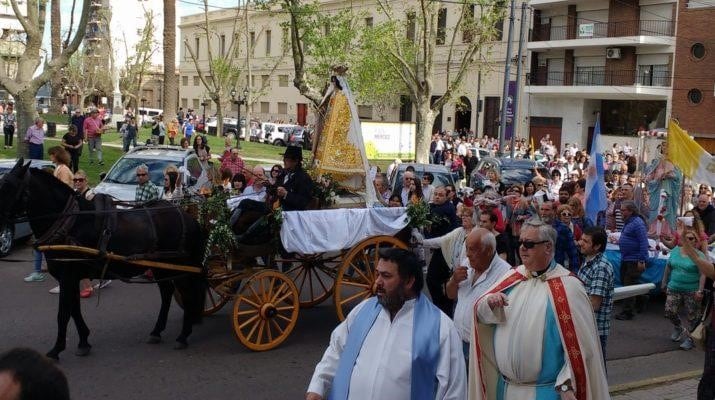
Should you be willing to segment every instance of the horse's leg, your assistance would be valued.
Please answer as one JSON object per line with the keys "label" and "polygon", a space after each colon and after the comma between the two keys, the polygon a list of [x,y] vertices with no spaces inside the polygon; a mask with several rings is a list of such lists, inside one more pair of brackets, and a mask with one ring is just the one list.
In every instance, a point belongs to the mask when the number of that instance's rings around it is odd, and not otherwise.
{"label": "horse's leg", "polygon": [[188,347],[188,343],[187,339],[191,335],[194,323],[200,322],[203,309],[203,303],[206,295],[205,286],[198,282],[191,281],[192,277],[180,280],[176,280],[175,284],[182,297],[184,305],[184,310],[182,322],[182,329],[180,334],[176,340],[175,349],[184,349]]}
{"label": "horse's leg", "polygon": [[158,284],[161,298],[161,306],[158,318],[147,342],[150,344],[156,344],[161,342],[161,334],[166,327],[170,306],[172,301],[172,297],[174,289],[174,284],[170,281],[164,280],[160,280]]}
{"label": "horse's leg", "polygon": [[[59,360],[59,355],[66,347],[66,340],[67,326],[71,315],[72,299],[71,287],[72,283],[67,275],[60,278],[60,284],[59,303],[57,317],[57,324],[58,328],[56,342],[54,346],[46,355],[49,358]],[[78,294],[78,281],[74,282],[75,288]]]}
{"label": "horse's leg", "polygon": [[79,286],[80,279],[78,276],[76,285],[73,285],[73,292],[71,296],[72,301],[71,306],[71,316],[75,323],[79,337],[78,347],[75,353],[78,356],[86,356],[90,353],[91,347],[88,341],[88,338],[90,331],[83,318],[81,311],[81,304]]}

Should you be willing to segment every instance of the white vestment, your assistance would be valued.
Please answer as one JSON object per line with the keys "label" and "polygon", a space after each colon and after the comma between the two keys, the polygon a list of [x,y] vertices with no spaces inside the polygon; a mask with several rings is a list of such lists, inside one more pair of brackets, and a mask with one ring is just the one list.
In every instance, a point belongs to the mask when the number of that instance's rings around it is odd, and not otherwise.
{"label": "white vestment", "polygon": [[[509,290],[503,291],[508,297],[508,306],[492,310],[483,296],[476,305],[477,325],[470,348],[469,400],[494,400],[498,398],[497,393],[498,381],[501,374],[505,392],[501,398],[505,400],[536,400],[558,398],[554,388],[570,380],[573,387],[577,381],[567,353],[563,351],[563,364],[554,376],[555,380],[538,388],[538,382],[542,372],[542,362],[548,362],[543,350],[548,342],[547,331],[557,328],[557,345],[566,350],[564,335],[555,317],[558,312],[547,281],[549,279],[561,278],[568,302],[572,320],[585,370],[587,396],[581,398],[592,400],[610,399],[599,339],[590,301],[581,282],[559,264],[539,277],[519,282]],[[515,270],[526,277],[530,274],[523,265]],[[477,340],[482,357],[477,356]],[[541,398],[537,390],[542,390],[544,394]],[[483,394],[482,387],[486,388],[486,398]],[[547,354],[552,361],[555,354]],[[550,319],[547,312],[552,312]]]}
{"label": "white vestment", "polygon": [[[366,336],[352,372],[349,393],[349,400],[409,400],[411,392],[412,344],[415,299],[407,301],[390,322],[390,313],[383,308]],[[466,373],[462,345],[453,323],[445,314],[440,313],[440,352],[437,370],[436,399],[462,400],[466,398]],[[351,326],[365,302],[362,302],[351,311],[347,317],[332,333],[330,343],[321,360],[317,365],[307,391],[317,393],[325,399],[329,393]]]}

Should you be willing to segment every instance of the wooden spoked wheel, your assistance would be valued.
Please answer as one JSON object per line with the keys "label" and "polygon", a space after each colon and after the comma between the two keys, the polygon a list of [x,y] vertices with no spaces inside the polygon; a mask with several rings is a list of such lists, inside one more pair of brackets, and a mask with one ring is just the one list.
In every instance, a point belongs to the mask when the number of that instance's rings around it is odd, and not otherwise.
{"label": "wooden spoked wheel", "polygon": [[400,240],[390,236],[378,236],[364,240],[350,250],[344,258],[336,278],[334,300],[338,320],[343,321],[353,307],[365,299],[374,295],[374,285],[376,278],[375,271],[379,258],[379,249],[395,247],[406,249],[406,245]]}
{"label": "wooden spoked wheel", "polygon": [[276,260],[277,265],[283,268],[285,275],[294,282],[299,293],[300,308],[309,308],[321,303],[331,296],[333,292],[337,270],[340,263],[340,254],[333,255],[319,254],[313,255],[297,255],[295,259],[289,260]]}
{"label": "wooden spoked wheel", "polygon": [[254,274],[244,282],[236,296],[232,317],[232,322],[236,336],[240,342],[250,349],[256,351],[263,351],[273,349],[282,343],[289,335],[297,322],[299,307],[299,301],[298,292],[293,282],[280,272],[272,270],[264,270]]}
{"label": "wooden spoked wheel", "polygon": [[[207,297],[205,303],[204,309],[202,313],[205,317],[213,314],[220,310],[231,298],[223,295],[218,292],[209,284],[207,287],[206,294]],[[183,309],[183,300],[178,290],[175,290],[173,294],[175,300],[178,305]]]}

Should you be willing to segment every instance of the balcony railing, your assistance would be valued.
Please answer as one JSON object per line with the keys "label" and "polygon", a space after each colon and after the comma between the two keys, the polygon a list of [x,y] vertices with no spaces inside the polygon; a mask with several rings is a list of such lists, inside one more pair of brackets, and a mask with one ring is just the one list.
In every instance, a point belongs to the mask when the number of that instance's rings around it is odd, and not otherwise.
{"label": "balcony railing", "polygon": [[551,24],[539,24],[534,26],[531,41],[586,39],[615,37],[636,36],[673,36],[674,32],[674,25],[672,21],[662,20],[636,20],[632,21],[606,22],[581,22],[577,24],[565,26],[551,26]]}
{"label": "balcony railing", "polygon": [[635,84],[646,86],[670,86],[670,73],[668,65],[642,65],[636,70],[632,69],[608,70],[604,67],[600,66],[596,67],[576,67],[576,71],[557,71],[549,70],[545,67],[536,69],[529,74],[529,81],[531,85],[538,86],[631,86]]}

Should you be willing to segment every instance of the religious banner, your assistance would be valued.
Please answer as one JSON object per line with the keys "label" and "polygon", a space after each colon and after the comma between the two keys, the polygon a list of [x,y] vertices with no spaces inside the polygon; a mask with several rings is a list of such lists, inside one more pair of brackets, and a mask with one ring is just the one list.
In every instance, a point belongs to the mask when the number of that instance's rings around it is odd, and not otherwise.
{"label": "religious banner", "polygon": [[508,95],[506,103],[506,115],[505,140],[511,140],[514,130],[514,120],[515,122],[514,113],[514,99],[516,95],[516,91],[517,89],[515,81],[509,81],[508,88]]}

